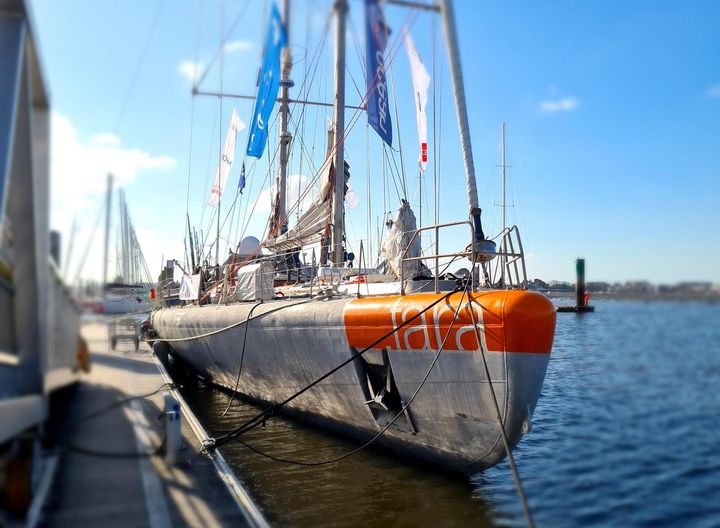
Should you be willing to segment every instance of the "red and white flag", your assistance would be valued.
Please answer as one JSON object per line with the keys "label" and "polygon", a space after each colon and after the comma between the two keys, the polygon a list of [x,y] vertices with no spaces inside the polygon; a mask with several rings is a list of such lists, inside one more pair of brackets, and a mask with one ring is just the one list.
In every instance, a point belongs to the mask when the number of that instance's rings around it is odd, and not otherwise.
{"label": "red and white flag", "polygon": [[430,81],[430,77],[419,56],[410,35],[409,31],[405,31],[405,42],[410,64],[415,101],[417,122],[418,135],[420,147],[420,155],[418,160],[419,166],[421,171],[425,171],[428,159],[427,128],[427,120],[426,107],[428,98],[427,94]]}
{"label": "red and white flag", "polygon": [[226,135],[221,157],[208,201],[208,206],[217,207],[224,191],[225,185],[233,163],[235,152],[237,133],[245,128],[245,125],[238,116],[234,107]]}

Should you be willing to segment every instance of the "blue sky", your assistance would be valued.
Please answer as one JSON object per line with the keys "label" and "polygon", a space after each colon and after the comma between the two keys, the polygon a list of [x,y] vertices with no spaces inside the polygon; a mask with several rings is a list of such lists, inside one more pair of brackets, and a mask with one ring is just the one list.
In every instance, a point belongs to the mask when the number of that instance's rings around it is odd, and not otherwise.
{"label": "blue sky", "polygon": [[[720,280],[720,5],[714,2],[476,2],[456,0],[456,6],[479,193],[488,232],[499,230],[499,131],[502,120],[507,122],[511,209],[507,216],[521,227],[531,278],[572,279],[575,256],[587,257],[588,279],[618,281],[641,278],[663,283],[689,279]],[[223,92],[253,94],[268,2],[207,0],[200,2],[31,0],[53,111],[53,221],[68,237],[73,218],[77,223],[76,251],[85,246],[102,202],[105,173],[113,169],[123,186],[152,271],[156,274],[162,257],[181,257],[188,178],[190,174],[190,217],[196,225],[206,224],[212,211],[204,206],[216,166],[218,145],[234,103],[242,120],[249,121],[252,103],[223,100],[221,120],[218,99],[196,97],[193,109],[188,75],[197,61],[206,66],[219,51],[221,25],[228,32],[222,72]],[[441,173],[441,221],[462,220],[468,212],[444,47],[436,46],[435,94],[442,111]],[[346,145],[352,169],[351,184],[361,204],[348,212],[352,241],[366,237],[367,172],[366,147],[369,156],[373,217],[382,215],[380,142],[372,133],[366,146],[366,117],[361,116]],[[406,54],[402,46],[392,64],[409,195],[416,198],[416,129]],[[302,85],[305,48],[311,56],[317,47],[330,1],[293,2],[292,37],[296,87]],[[389,6],[387,18],[396,38],[407,22],[425,64],[431,70],[433,17]],[[362,2],[350,0],[352,29],[348,35],[349,72],[362,89],[362,74],[354,41],[362,45]],[[307,112],[305,144],[318,166],[324,147],[326,111]],[[325,46],[310,97],[330,100],[332,46]],[[269,156],[277,142],[274,138],[250,177],[242,208],[262,191]],[[99,276],[101,235],[95,233],[82,275]],[[254,214],[247,232],[261,238],[267,213]],[[201,87],[219,90],[220,68],[217,60]],[[228,201],[233,197],[240,167],[236,162],[225,193]],[[301,172],[299,149],[290,172],[312,177],[305,161]],[[348,77],[348,99],[360,101],[352,80]],[[246,130],[238,136],[238,161],[246,141]],[[447,239],[458,248],[466,243],[458,236]],[[398,207],[393,189],[388,207]]]}

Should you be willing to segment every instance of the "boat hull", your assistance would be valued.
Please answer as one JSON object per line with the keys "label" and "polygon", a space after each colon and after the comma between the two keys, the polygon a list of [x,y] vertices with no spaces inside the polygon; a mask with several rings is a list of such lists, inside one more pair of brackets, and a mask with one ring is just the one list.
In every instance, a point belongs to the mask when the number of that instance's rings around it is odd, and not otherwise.
{"label": "boat hull", "polygon": [[[516,445],[535,408],[546,370],[555,326],[555,310],[545,297],[529,292],[500,291],[475,293],[471,304],[463,294],[425,294],[325,300],[289,300],[216,306],[169,308],[154,311],[150,320],[160,339],[166,339],[175,353],[200,374],[251,399],[272,403],[281,402],[354,355],[362,355],[288,404],[287,411],[315,423],[363,440],[371,439],[396,417],[417,391],[410,407],[377,439],[377,443],[409,456],[466,474],[497,464],[505,455],[493,400],[477,338],[481,341],[497,400],[512,447]],[[437,363],[430,368],[441,346]]]}

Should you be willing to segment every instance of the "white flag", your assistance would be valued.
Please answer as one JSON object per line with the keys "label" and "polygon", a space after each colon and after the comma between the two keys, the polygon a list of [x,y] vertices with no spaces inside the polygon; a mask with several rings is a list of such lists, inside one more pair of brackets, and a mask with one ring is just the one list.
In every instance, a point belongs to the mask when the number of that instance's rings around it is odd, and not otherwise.
{"label": "white flag", "polygon": [[245,124],[239,118],[234,107],[225,139],[222,154],[208,201],[209,206],[217,207],[224,190],[225,185],[232,166],[235,152],[236,141],[238,132],[245,128]]}
{"label": "white flag", "polygon": [[418,160],[419,166],[421,171],[425,171],[428,159],[427,134],[427,117],[426,113],[427,97],[428,88],[430,83],[430,77],[419,56],[415,48],[414,43],[408,30],[405,35],[405,42],[411,69],[411,73],[415,99],[418,135],[420,147],[420,155]]}

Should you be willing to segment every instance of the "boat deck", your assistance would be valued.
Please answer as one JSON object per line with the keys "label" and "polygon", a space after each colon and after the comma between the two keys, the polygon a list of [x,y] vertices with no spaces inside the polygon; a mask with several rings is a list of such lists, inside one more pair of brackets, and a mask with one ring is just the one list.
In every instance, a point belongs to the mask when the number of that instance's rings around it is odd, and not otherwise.
{"label": "boat deck", "polygon": [[[164,435],[161,415],[166,387],[153,395],[116,406],[92,419],[72,422],[80,417],[132,395],[151,393],[168,381],[167,375],[144,342],[137,353],[133,344],[121,341],[114,352],[110,350],[106,323],[95,322],[84,325],[83,333],[92,354],[92,371],[78,384],[59,397],[65,401],[52,403],[67,408],[56,427],[63,428],[62,444],[73,448],[62,449],[40,522],[48,526],[146,526],[157,527],[180,526],[264,526],[265,521],[219,454],[213,459],[199,454],[203,431],[187,407],[183,407],[182,428],[184,449],[180,451],[179,462],[171,467],[162,456],[138,456],[162,444]],[[103,456],[88,454],[81,449],[109,453]]]}

